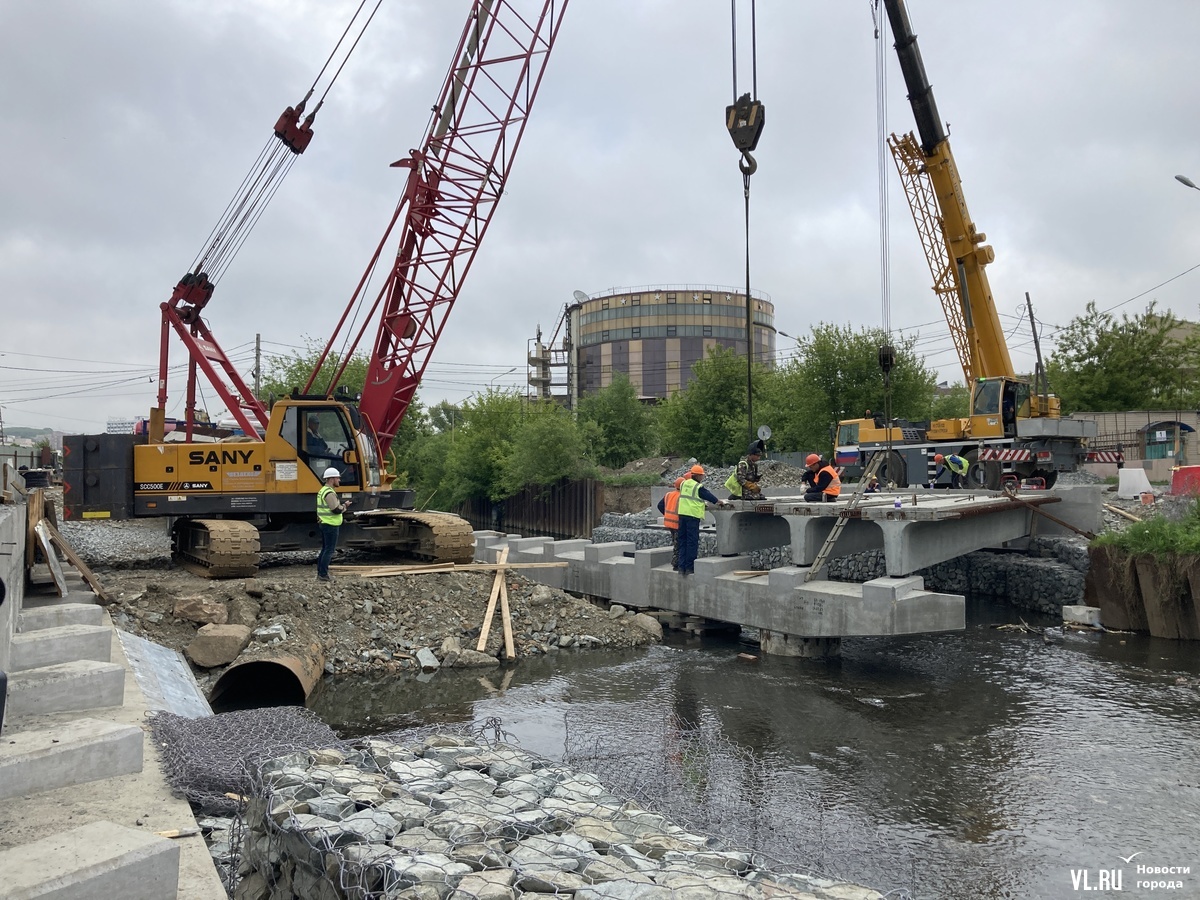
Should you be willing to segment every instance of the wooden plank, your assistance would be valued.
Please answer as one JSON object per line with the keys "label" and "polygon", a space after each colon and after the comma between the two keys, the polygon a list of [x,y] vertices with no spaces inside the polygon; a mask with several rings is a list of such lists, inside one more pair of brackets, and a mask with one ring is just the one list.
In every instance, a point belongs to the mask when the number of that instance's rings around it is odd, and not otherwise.
{"label": "wooden plank", "polygon": [[60,549],[75,568],[80,572],[102,604],[106,605],[112,602],[112,598],[107,592],[99,580],[85,563],[78,556],[54,526],[47,520],[42,520],[54,545]]}
{"label": "wooden plank", "polygon": [[[439,574],[458,572],[473,572],[482,573],[498,571],[502,567],[497,564],[469,564],[465,565],[448,565],[440,567],[415,569],[399,566],[364,566],[342,565],[331,566],[331,571],[340,574],[352,575],[356,574],[364,578],[392,577],[408,575]],[[564,561],[551,563],[513,563],[502,568],[517,570],[566,567],[568,563]]]}
{"label": "wooden plank", "polygon": [[63,571],[60,562],[52,544],[49,529],[49,525],[44,519],[35,524],[35,533],[53,578],[58,596],[65,596],[67,588]]}
{"label": "wooden plank", "polygon": [[1143,521],[1141,518],[1127,511],[1113,505],[1105,503],[1103,506],[1107,510],[1134,522],[1139,522]]}
{"label": "wooden plank", "polygon": [[38,544],[35,527],[44,517],[44,509],[45,503],[43,490],[39,488],[31,492],[27,500],[26,544],[25,551],[25,568],[30,569],[36,564],[36,552]]}
{"label": "wooden plank", "polygon": [[[484,652],[489,634],[499,593],[504,582],[505,574],[503,568],[497,568],[485,615],[477,647],[477,652]],[[501,551],[498,565],[503,566],[507,559],[509,549],[506,545]]]}
{"label": "wooden plank", "polygon": [[515,658],[515,652],[508,598],[507,581],[503,574],[498,572],[500,576],[500,597],[504,643],[506,658],[511,660]]}

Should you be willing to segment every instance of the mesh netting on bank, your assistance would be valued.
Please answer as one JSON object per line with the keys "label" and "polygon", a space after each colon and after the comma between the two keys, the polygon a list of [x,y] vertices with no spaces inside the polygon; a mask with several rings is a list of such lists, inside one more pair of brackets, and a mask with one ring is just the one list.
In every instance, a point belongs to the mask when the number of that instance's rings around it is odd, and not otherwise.
{"label": "mesh netting on bank", "polygon": [[777,780],[780,774],[676,720],[607,742],[576,730],[563,763],[552,762],[506,742],[501,722],[490,719],[484,728],[421,728],[344,743],[303,709],[278,708],[226,714],[202,720],[161,719],[152,725],[174,786],[207,811],[227,810],[228,793],[245,797],[234,833],[239,855],[230,870],[231,895],[248,900],[405,898],[507,900],[532,895],[571,895],[581,900],[654,900],[670,897],[789,898],[801,900],[865,900],[883,894],[816,874],[797,861],[820,838],[821,822],[811,822],[799,831],[792,817],[780,815],[770,796],[798,786]]}

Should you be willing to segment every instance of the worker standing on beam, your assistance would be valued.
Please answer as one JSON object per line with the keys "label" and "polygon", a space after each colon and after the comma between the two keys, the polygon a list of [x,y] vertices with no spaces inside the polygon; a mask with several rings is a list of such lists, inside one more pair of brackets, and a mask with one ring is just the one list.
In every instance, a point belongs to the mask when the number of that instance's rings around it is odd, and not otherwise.
{"label": "worker standing on beam", "polygon": [[706,511],[706,502],[724,505],[725,501],[720,500],[702,485],[705,474],[703,467],[697,464],[690,469],[689,477],[685,479],[680,487],[680,496],[678,508],[680,525],[679,530],[679,560],[678,571],[685,576],[692,574],[699,549],[699,530]]}
{"label": "worker standing on beam", "polygon": [[841,486],[840,478],[837,471],[831,464],[823,462],[818,454],[810,453],[806,458],[806,471],[802,477],[803,481],[807,488],[804,498],[806,502],[833,502],[837,500],[840,494]]}
{"label": "worker standing on beam", "polygon": [[937,467],[934,477],[928,486],[932,487],[941,476],[944,470],[948,468],[950,472],[951,489],[958,489],[968,487],[967,475],[970,464],[969,460],[954,454],[948,456],[938,453],[933,457]]}
{"label": "worker standing on beam", "polygon": [[749,445],[746,455],[742,457],[730,478],[726,481],[725,486],[731,492],[731,499],[754,500],[763,499],[759,483],[759,476],[757,464],[762,455],[764,447],[762,440],[757,440]]}
{"label": "worker standing on beam", "polygon": [[680,525],[679,512],[680,488],[685,479],[681,477],[676,479],[673,490],[666,493],[659,502],[658,509],[663,516],[663,526],[670,531],[672,538],[672,568],[678,572],[679,566],[679,541]]}

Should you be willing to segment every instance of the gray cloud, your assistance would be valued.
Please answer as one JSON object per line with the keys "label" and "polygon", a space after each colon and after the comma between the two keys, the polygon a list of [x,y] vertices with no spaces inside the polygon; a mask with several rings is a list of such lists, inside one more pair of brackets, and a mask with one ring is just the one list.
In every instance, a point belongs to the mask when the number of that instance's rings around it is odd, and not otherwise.
{"label": "gray cloud", "polygon": [[[109,383],[152,373],[158,356],[158,307],[193,258],[285,106],[300,99],[356,3],[47,0],[7,4],[0,12],[0,107],[4,112],[5,153],[0,178],[0,279],[7,319],[0,345],[0,401],[6,422],[95,431],[112,415],[143,415],[154,400],[153,383]],[[910,0],[910,9],[942,116],[948,122],[971,213],[996,250],[992,282],[1018,366],[1032,364],[1029,330],[1015,315],[1028,290],[1050,334],[1093,301],[1112,307],[1200,262],[1200,198],[1172,180],[1177,171],[1200,178],[1196,35],[1200,6],[1175,0],[1138,5],[1108,0],[992,4]],[[573,0],[502,203],[435,356],[422,396],[457,400],[515,365],[497,384],[520,383],[526,341],[538,323],[549,332],[572,291],[657,283],[741,284],[744,266],[741,178],[722,117],[731,96],[729,4],[707,0]],[[403,175],[387,166],[419,142],[468,5],[464,0],[387,1],[318,118],[316,138],[218,288],[207,318],[226,349],[243,361],[257,332],[274,348],[327,334],[338,317],[401,191]],[[768,114],[751,190],[753,284],[776,300],[779,328],[796,335],[819,321],[880,323],[873,35],[868,3],[759,1],[758,86]],[[949,379],[960,377],[902,193],[890,173],[892,323],[919,331],[930,360]],[[1198,271],[1117,309],[1138,312],[1149,299],[1193,319]],[[913,124],[888,40],[888,128],[907,132]],[[748,50],[743,44],[741,86],[749,88]]]}

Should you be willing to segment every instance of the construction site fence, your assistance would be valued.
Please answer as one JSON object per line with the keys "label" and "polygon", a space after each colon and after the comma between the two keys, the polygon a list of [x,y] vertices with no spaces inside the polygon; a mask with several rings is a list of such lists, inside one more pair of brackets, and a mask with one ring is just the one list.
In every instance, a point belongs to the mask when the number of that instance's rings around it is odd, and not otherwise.
{"label": "construction site fence", "polygon": [[54,458],[53,451],[48,448],[34,448],[0,447],[0,465],[8,461],[14,468],[18,469],[22,466],[32,469],[49,468],[54,468]]}
{"label": "construction site fence", "polygon": [[516,495],[500,501],[472,498],[454,511],[476,528],[519,533],[526,536],[548,536],[558,539],[590,538],[604,511],[604,484],[594,479],[582,479],[543,486],[531,485]]}

